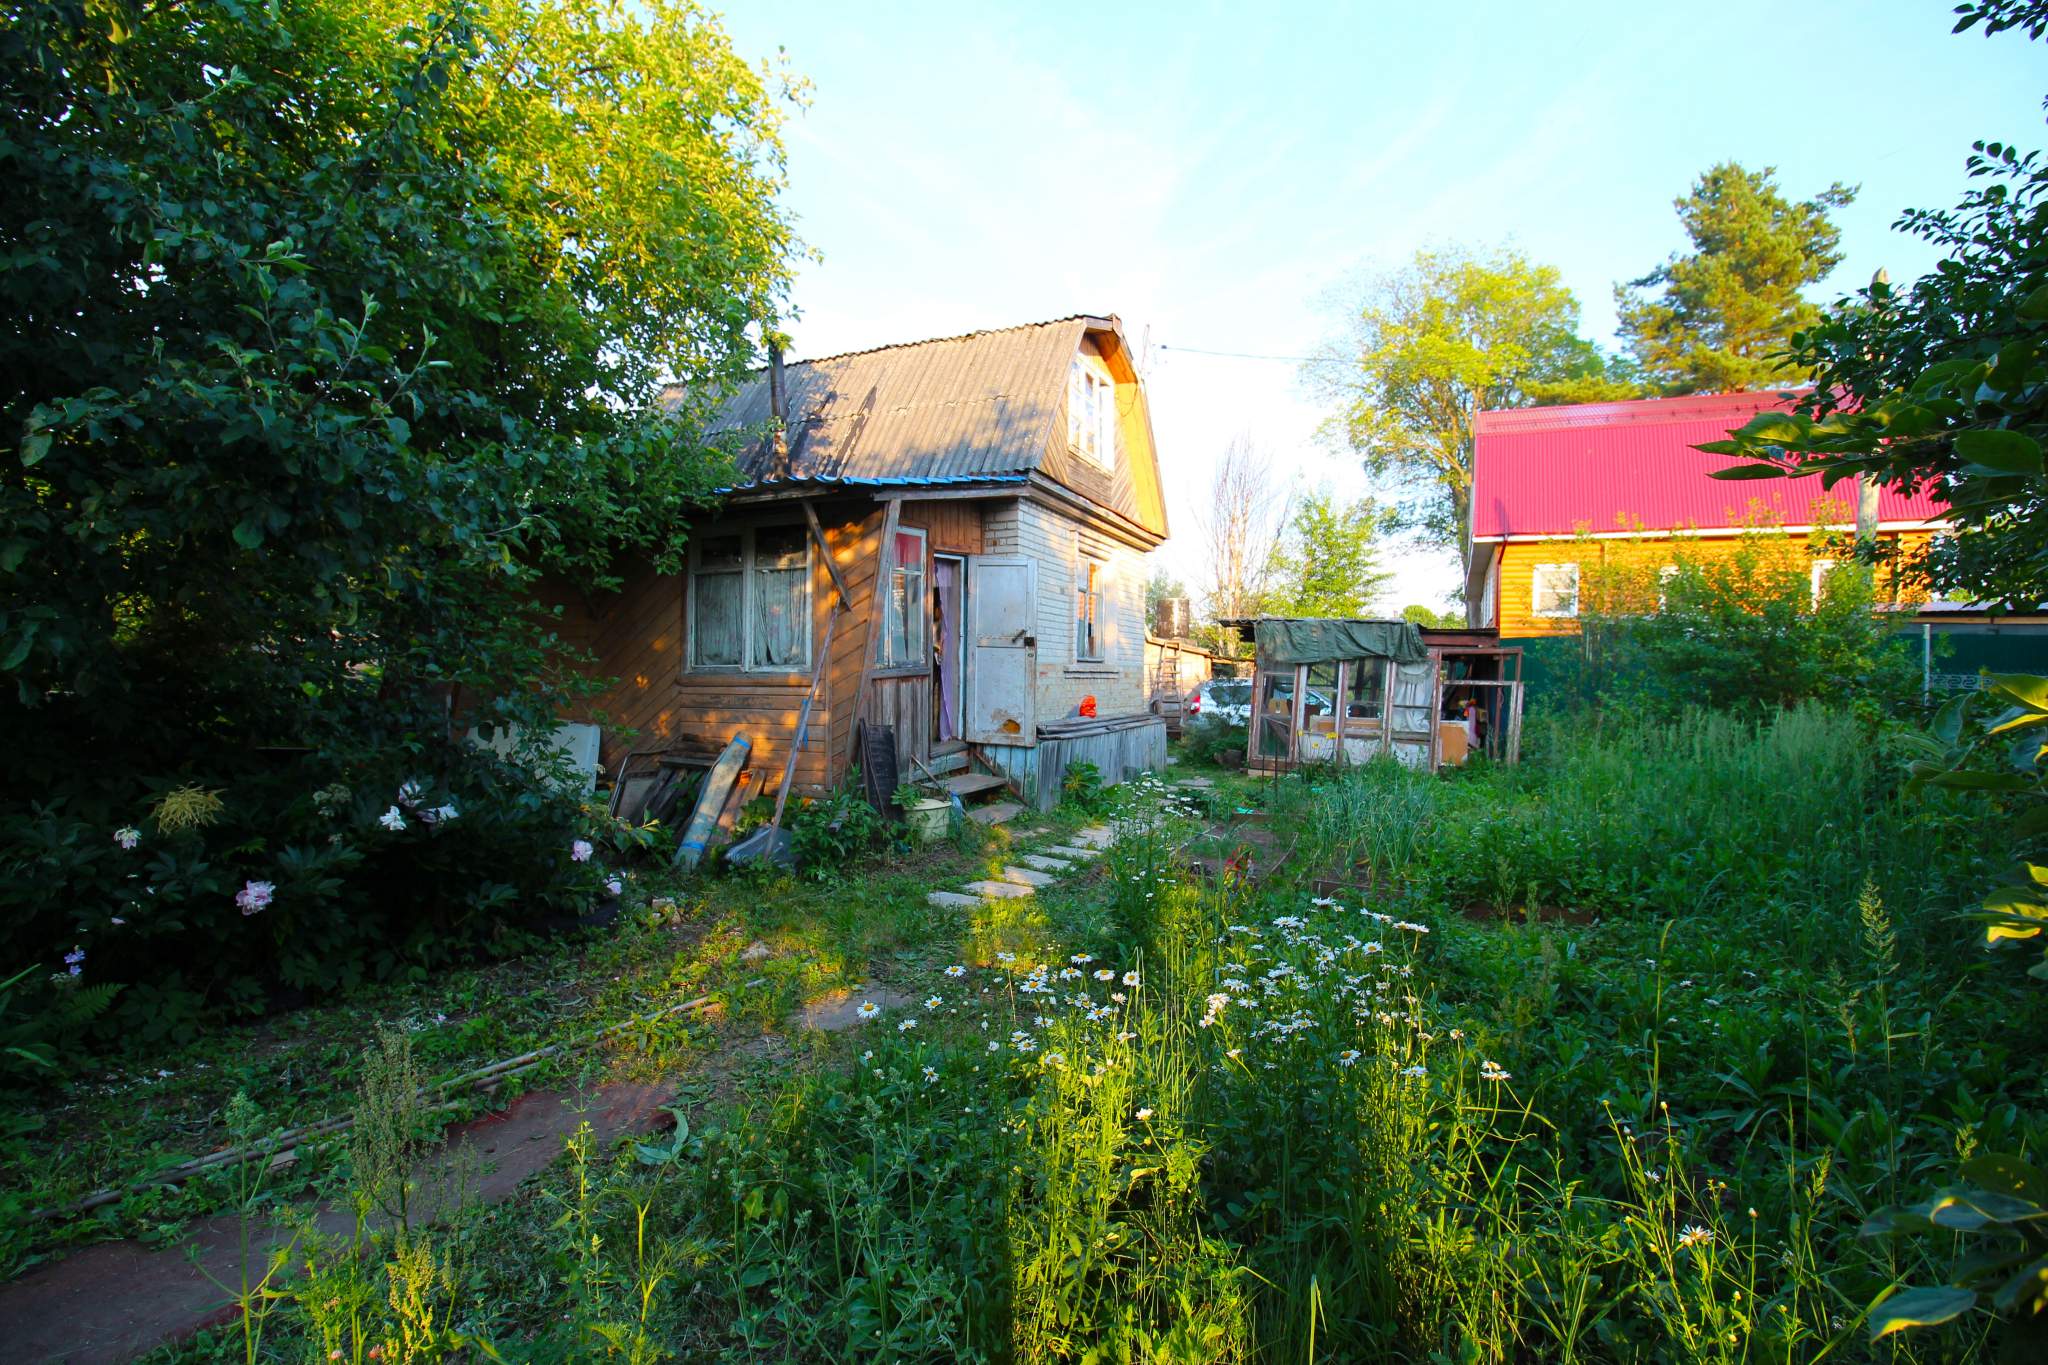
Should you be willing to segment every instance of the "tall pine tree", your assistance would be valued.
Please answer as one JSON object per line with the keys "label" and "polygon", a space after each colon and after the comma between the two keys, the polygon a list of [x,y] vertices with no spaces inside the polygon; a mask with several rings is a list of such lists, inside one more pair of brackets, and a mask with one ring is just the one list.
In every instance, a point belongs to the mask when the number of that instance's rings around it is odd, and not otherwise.
{"label": "tall pine tree", "polygon": [[1776,188],[1774,167],[1753,172],[1729,161],[1712,167],[1675,206],[1694,249],[1616,290],[1621,332],[1645,375],[1667,393],[1728,392],[1802,381],[1808,374],[1786,355],[1793,333],[1818,321],[1821,311],[1800,292],[1825,278],[1840,261],[1839,232],[1827,213],[1854,201],[1856,189],[1835,183],[1805,202],[1791,202]]}

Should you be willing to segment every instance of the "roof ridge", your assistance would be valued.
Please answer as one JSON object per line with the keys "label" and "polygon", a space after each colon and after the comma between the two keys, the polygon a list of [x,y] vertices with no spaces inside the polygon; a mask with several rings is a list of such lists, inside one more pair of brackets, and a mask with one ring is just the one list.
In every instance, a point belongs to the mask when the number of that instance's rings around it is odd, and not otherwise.
{"label": "roof ridge", "polygon": [[[999,327],[981,328],[959,333],[852,349],[798,360],[785,360],[785,366],[806,365],[880,352],[969,339],[1093,319],[1116,320],[1116,314],[1077,312],[1067,315]],[[767,367],[758,365],[748,373],[759,373]]]}
{"label": "roof ridge", "polygon": [[1687,420],[1710,414],[1784,406],[1787,397],[1796,400],[1811,391],[1811,386],[1788,386],[1712,394],[1701,393],[1633,399],[1482,410],[1474,418],[1474,433],[1515,431],[1526,432],[1584,425],[1605,426]]}

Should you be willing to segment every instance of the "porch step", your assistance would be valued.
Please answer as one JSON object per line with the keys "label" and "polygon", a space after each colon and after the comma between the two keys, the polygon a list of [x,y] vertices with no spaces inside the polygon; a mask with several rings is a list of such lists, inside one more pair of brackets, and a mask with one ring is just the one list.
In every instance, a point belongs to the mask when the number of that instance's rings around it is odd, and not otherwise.
{"label": "porch step", "polygon": [[966,810],[966,817],[981,824],[992,826],[1007,822],[1023,811],[1024,807],[1019,803],[1012,801],[1000,801],[984,805],[971,807]]}
{"label": "porch step", "polygon": [[1006,785],[1004,778],[993,774],[965,772],[940,779],[938,785],[947,792],[962,798],[1002,788]]}

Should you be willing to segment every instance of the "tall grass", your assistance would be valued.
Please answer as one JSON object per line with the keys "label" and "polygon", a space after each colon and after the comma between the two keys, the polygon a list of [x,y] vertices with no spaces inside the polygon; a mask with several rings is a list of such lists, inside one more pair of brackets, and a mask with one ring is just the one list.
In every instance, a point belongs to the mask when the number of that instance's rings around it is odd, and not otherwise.
{"label": "tall grass", "polygon": [[[1278,792],[1314,857],[1371,871],[1370,894],[1317,899],[1301,884],[1195,883],[1176,863],[1191,828],[1158,788],[1126,793],[1106,876],[1092,893],[996,907],[910,1016],[868,1024],[849,1059],[748,1100],[737,1120],[605,1157],[580,1141],[544,1210],[463,1263],[480,1266],[463,1295],[431,1276],[389,1272],[443,1305],[405,1318],[439,1325],[438,1346],[359,1293],[355,1335],[419,1360],[482,1340],[505,1358],[991,1361],[1765,1361],[1973,1359],[1985,1340],[1981,1323],[1870,1348],[1861,1318],[1897,1282],[1939,1274],[1931,1249],[1859,1237],[1863,1217],[1976,1141],[2028,1150],[2048,1135],[1996,1041],[2040,1004],[2001,1000],[2002,1021],[1964,1015],[1948,992],[1946,889],[1975,856],[1957,820],[1901,804],[1867,735],[1848,719],[1809,709],[1755,725],[1705,717],[1547,737],[1526,766],[1435,779],[1384,766]],[[1472,901],[1605,911],[1592,926],[1473,922]]]}

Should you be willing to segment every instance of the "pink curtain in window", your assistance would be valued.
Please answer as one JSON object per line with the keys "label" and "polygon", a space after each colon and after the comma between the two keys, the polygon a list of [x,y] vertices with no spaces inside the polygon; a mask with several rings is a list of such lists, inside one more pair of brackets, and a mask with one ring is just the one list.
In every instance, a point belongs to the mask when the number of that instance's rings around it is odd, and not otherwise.
{"label": "pink curtain in window", "polygon": [[944,742],[960,738],[955,720],[960,682],[956,674],[956,645],[961,627],[959,619],[961,602],[960,563],[954,559],[935,559],[933,568],[936,605],[935,616],[935,643],[937,648],[939,708],[937,731],[939,741]]}

